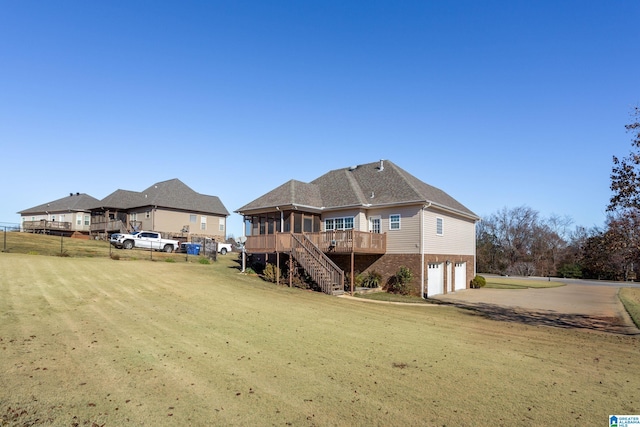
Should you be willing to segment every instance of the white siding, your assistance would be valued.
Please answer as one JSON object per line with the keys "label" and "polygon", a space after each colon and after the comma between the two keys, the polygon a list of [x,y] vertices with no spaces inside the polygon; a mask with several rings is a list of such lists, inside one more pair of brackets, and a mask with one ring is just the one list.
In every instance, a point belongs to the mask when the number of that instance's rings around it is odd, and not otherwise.
{"label": "white siding", "polygon": [[[425,248],[425,253],[440,254],[475,255],[475,223],[471,220],[467,220],[438,211],[427,209],[424,214],[424,218],[425,222],[424,226]],[[443,218],[443,234],[438,236],[436,232],[437,222],[437,218]]]}

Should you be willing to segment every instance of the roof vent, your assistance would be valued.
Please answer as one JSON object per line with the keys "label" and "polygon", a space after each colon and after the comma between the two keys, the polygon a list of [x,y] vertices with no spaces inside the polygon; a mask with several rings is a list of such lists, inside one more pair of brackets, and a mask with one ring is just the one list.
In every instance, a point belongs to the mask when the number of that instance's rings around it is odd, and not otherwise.
{"label": "roof vent", "polygon": [[383,171],[384,169],[384,160],[381,159],[380,162],[378,170],[379,168],[379,171]]}
{"label": "roof vent", "polygon": [[81,193],[77,192],[76,195],[79,196],[80,194]]}
{"label": "roof vent", "polygon": [[70,198],[72,195],[73,197],[73,193],[69,193]]}
{"label": "roof vent", "polygon": [[350,165],[349,170],[352,171],[358,168],[358,165],[353,165],[355,166],[351,166]]}
{"label": "roof vent", "polygon": [[374,198],[375,196],[375,194],[372,190],[370,198]]}

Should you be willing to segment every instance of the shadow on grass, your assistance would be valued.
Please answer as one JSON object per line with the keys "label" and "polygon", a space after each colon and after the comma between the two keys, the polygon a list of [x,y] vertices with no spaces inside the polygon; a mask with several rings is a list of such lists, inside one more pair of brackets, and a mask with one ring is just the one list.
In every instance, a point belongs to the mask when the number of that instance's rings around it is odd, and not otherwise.
{"label": "shadow on grass", "polygon": [[508,322],[512,322],[535,326],[548,326],[569,329],[583,329],[627,335],[640,335],[640,330],[629,324],[625,320],[618,317],[596,316],[581,314],[567,314],[544,310],[528,310],[516,307],[506,307],[493,304],[481,303],[466,303],[443,301],[437,301],[438,304],[453,306],[470,311],[472,315],[477,315],[488,319]]}

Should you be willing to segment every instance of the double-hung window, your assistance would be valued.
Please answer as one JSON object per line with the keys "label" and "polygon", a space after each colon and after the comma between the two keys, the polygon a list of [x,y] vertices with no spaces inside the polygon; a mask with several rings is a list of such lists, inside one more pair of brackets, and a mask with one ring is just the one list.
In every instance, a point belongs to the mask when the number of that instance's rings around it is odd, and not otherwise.
{"label": "double-hung window", "polygon": [[393,214],[389,216],[389,229],[392,230],[400,230],[401,226],[401,220],[400,222],[401,216],[398,214]]}
{"label": "double-hung window", "polygon": [[438,218],[440,217],[436,218],[436,234],[442,236],[443,234],[443,218]]}

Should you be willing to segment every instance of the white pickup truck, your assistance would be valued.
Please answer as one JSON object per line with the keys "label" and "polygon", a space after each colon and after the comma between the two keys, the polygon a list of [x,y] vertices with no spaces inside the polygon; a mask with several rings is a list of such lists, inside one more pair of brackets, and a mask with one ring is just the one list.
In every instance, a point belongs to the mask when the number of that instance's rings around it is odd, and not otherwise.
{"label": "white pickup truck", "polygon": [[111,236],[110,243],[117,248],[122,249],[142,248],[168,252],[172,252],[178,249],[180,243],[176,240],[162,238],[160,232],[145,231],[141,231],[131,234],[115,234]]}

